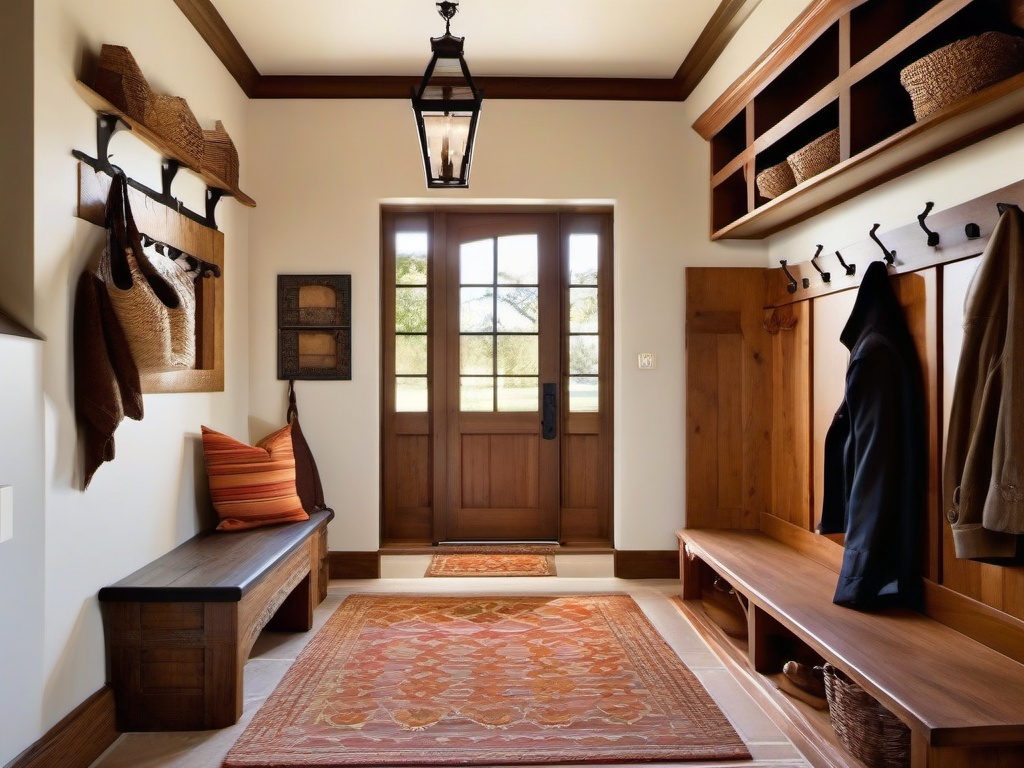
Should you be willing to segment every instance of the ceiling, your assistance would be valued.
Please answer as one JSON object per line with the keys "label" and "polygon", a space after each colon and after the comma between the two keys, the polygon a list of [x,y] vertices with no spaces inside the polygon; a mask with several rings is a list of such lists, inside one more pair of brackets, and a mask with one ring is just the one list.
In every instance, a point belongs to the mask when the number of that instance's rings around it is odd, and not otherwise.
{"label": "ceiling", "polygon": [[[482,80],[490,98],[647,98],[681,100],[688,94],[760,0],[547,0],[543,4],[518,0],[461,0],[451,33],[466,38],[465,53],[475,79]],[[433,0],[228,0],[174,0],[251,97],[407,97],[410,82],[421,77],[430,55],[429,38],[445,31]]]}

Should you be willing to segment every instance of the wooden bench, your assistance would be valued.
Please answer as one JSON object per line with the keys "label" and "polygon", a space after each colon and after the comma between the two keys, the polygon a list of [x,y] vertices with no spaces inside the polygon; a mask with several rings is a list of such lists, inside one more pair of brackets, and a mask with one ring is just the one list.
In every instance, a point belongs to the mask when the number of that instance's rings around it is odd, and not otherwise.
{"label": "wooden bench", "polygon": [[228,727],[242,715],[243,668],[256,638],[265,627],[287,631],[306,631],[312,627],[313,610],[327,594],[326,526],[334,514],[329,510],[312,514],[309,521],[228,533],[204,532],[99,593],[104,622],[109,680],[115,695],[118,725],[122,731],[195,730]]}
{"label": "wooden bench", "polygon": [[[692,616],[700,616],[701,580],[707,568],[723,578],[747,600],[748,641],[745,662],[751,678],[778,699],[785,699],[766,676],[779,672],[785,659],[779,657],[779,638],[794,636],[850,677],[911,729],[912,768],[968,768],[1024,766],[1024,665],[920,613],[902,609],[867,614],[832,604],[837,578],[836,572],[763,533],[732,530],[683,530],[678,532],[684,605]],[[826,717],[786,701],[780,706],[784,714],[796,714],[794,725],[825,740],[833,739]],[[830,765],[862,765],[839,748],[819,750],[820,763]],[[723,633],[713,644],[722,647],[727,642]],[[740,644],[732,643],[734,659]],[[700,619],[706,632],[710,623]]]}

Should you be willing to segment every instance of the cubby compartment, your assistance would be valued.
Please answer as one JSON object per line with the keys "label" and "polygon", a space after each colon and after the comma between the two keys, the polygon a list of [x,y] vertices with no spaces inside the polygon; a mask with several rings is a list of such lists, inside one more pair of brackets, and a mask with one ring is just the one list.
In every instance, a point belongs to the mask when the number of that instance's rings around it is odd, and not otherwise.
{"label": "cubby compartment", "polygon": [[[762,238],[876,185],[1024,121],[1024,74],[1007,80],[1001,87],[983,88],[967,97],[958,109],[934,109],[925,120],[915,121],[913,102],[899,80],[902,69],[948,44],[989,31],[1024,37],[1024,3],[1016,0],[867,0],[842,13],[836,0],[818,0],[810,5],[754,66],[721,95],[694,124],[694,129],[711,144],[711,238]],[[756,188],[755,175],[782,162],[813,140],[837,128],[841,140],[839,166],[817,183],[799,184],[769,201]],[[898,142],[899,152],[889,151]]]}
{"label": "cubby compartment", "polygon": [[[755,168],[758,173],[779,163],[786,162],[788,157],[820,137],[839,126],[839,108],[838,101],[833,101],[824,108],[810,117],[756,156]],[[755,208],[770,202],[755,190]]]}
{"label": "cubby compartment", "polygon": [[739,169],[712,189],[712,227],[717,230],[748,213],[747,204],[747,180],[743,169]]}
{"label": "cubby compartment", "polygon": [[801,105],[835,79],[839,72],[839,29],[835,23],[826,30],[754,98],[754,137],[759,137],[772,128]]}
{"label": "cubby compartment", "polygon": [[850,11],[850,48],[851,64],[856,64],[928,11],[939,4],[939,0],[905,0],[901,3],[890,0],[870,0]]}
{"label": "cubby compartment", "polygon": [[744,109],[717,134],[711,139],[712,163],[712,173],[717,173],[746,148],[746,112]]}

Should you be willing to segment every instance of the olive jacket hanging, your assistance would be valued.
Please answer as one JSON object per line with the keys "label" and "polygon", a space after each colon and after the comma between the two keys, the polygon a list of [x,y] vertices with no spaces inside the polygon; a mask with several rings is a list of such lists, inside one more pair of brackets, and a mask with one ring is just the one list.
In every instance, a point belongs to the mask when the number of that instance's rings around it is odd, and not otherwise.
{"label": "olive jacket hanging", "polygon": [[919,358],[884,262],[873,262],[866,271],[853,310],[839,340],[850,350],[844,399],[828,431],[824,451],[825,484],[819,533],[845,533],[844,558],[833,602],[862,610],[900,605],[917,608],[921,600],[920,551],[926,502],[927,461],[923,387]]}
{"label": "olive jacket hanging", "polygon": [[957,558],[988,559],[1015,557],[1024,529],[1024,325],[1024,214],[1015,206],[1006,207],[990,239],[965,301],[963,342],[956,377],[946,444],[943,485],[944,506],[952,531]]}

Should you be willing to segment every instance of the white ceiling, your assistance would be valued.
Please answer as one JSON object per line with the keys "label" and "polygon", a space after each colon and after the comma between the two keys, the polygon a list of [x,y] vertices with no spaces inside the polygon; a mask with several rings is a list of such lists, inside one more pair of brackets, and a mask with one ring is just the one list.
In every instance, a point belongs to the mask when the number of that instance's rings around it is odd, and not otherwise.
{"label": "white ceiling", "polygon": [[[502,0],[462,0],[452,23],[452,34],[466,38],[465,54],[473,76],[656,78],[672,78],[721,0]],[[444,33],[444,23],[431,0],[212,0],[261,75],[421,75],[430,56],[429,38]]]}

